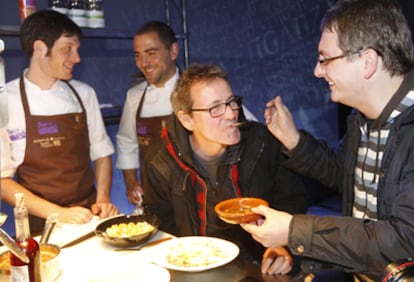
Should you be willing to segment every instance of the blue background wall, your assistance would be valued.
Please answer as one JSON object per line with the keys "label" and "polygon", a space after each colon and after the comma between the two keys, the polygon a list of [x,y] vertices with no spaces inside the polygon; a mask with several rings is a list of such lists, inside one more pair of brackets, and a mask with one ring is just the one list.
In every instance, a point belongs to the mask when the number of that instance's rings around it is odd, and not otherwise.
{"label": "blue background wall", "polygon": [[[234,92],[243,96],[246,105],[262,122],[265,103],[276,95],[281,95],[293,113],[298,127],[305,128],[318,137],[326,140],[333,147],[338,139],[338,106],[330,102],[329,90],[325,82],[312,76],[317,57],[317,46],[320,34],[319,23],[326,9],[333,4],[333,0],[187,0],[186,14],[189,37],[189,55],[190,63],[213,63],[220,64],[228,71]],[[140,25],[149,20],[165,21],[164,0],[104,0],[106,27],[103,31],[109,34],[119,31],[131,38],[109,39],[83,38],[80,52],[82,61],[75,69],[75,78],[89,83],[95,88],[100,102],[122,106],[127,92],[137,71],[134,62],[132,47],[132,38],[134,32]],[[6,79],[11,80],[20,75],[27,63],[20,50],[18,37],[0,36],[6,42],[6,50],[3,54],[6,65]],[[127,203],[121,172],[114,168],[112,198],[123,212],[130,212],[133,207]],[[0,13],[0,25],[20,25],[17,0],[7,0],[2,2]],[[170,2],[171,25],[177,34],[181,34],[179,0]],[[412,26],[414,18],[414,4],[412,0],[400,0]],[[118,125],[108,126],[108,131],[114,143]],[[47,8],[47,0],[37,0],[38,9]],[[184,69],[182,54],[177,63]],[[11,218],[7,224],[13,224]]]}

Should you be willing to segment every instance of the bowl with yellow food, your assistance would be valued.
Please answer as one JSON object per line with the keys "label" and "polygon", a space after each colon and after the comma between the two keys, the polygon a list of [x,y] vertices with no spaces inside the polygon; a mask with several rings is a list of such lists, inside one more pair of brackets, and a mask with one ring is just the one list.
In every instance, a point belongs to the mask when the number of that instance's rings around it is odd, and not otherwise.
{"label": "bowl with yellow food", "polygon": [[146,213],[141,215],[121,215],[107,219],[98,224],[95,230],[95,234],[103,240],[107,244],[118,247],[131,247],[140,245],[148,241],[157,231],[160,223],[158,217],[150,213]]}

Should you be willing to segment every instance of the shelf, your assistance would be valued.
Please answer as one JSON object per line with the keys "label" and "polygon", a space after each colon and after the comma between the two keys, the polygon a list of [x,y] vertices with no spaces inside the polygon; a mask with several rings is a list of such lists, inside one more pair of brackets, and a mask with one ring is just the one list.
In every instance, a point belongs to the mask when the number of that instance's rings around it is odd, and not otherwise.
{"label": "shelf", "polygon": [[[120,30],[108,30],[104,28],[95,29],[91,28],[82,28],[83,38],[100,39],[133,39],[135,31]],[[0,36],[4,36],[19,37],[19,32],[20,26],[4,25],[0,25]],[[176,34],[177,39],[183,39],[187,37],[186,35]]]}
{"label": "shelf", "polygon": [[[87,38],[106,39],[132,39],[134,35],[134,31],[118,30],[109,30],[102,28],[103,29],[82,28],[83,37]],[[4,25],[0,25],[0,36],[7,36],[18,37],[19,35],[20,26]]]}

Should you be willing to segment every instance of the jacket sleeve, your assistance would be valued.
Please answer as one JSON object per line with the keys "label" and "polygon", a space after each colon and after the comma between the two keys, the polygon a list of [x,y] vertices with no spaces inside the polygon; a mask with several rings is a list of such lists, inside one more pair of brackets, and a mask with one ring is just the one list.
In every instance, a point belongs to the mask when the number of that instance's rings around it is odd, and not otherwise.
{"label": "jacket sleeve", "polygon": [[245,191],[245,195],[259,197],[268,200],[271,207],[291,213],[306,213],[308,198],[301,177],[289,169],[283,166],[283,162],[286,161],[286,157],[281,153],[281,145],[279,141],[270,134],[266,128],[261,125],[256,125],[248,128],[243,138],[247,139],[243,141],[248,147],[242,152],[240,164],[241,168],[240,175],[241,179],[240,184]]}
{"label": "jacket sleeve", "polygon": [[177,235],[177,231],[174,214],[172,206],[172,200],[170,190],[170,183],[162,174],[157,166],[154,166],[154,160],[151,156],[151,150],[148,152],[143,165],[145,173],[142,176],[144,191],[144,203],[143,203],[145,211],[153,213],[160,219],[160,225],[159,229],[172,234]]}
{"label": "jacket sleeve", "polygon": [[[347,217],[320,217],[308,215],[295,215],[291,223],[289,235],[289,248],[295,254],[331,263],[337,266],[341,266],[344,271],[353,272],[361,272],[369,274],[375,277],[380,277],[386,266],[391,262],[414,257],[414,195],[413,191],[414,175],[414,152],[412,148],[412,134],[405,134],[404,140],[391,141],[389,146],[390,152],[384,157],[381,172],[381,178],[378,188],[377,208],[379,217],[377,221]],[[320,170],[320,179],[329,179],[329,172],[333,179],[330,183],[334,181],[341,182],[339,170],[343,167],[338,164],[333,168],[328,167],[329,163],[335,165],[333,161],[338,162],[338,157],[333,157],[331,150],[323,156],[321,149],[314,145],[307,149],[310,156],[315,152],[321,154],[319,158],[321,164],[312,161],[310,157],[300,164],[296,163],[294,167],[315,174]],[[344,168],[349,168],[343,173],[352,173],[353,166],[345,163]],[[343,187],[348,190],[353,188],[351,183]],[[347,142],[347,148],[358,146],[348,146],[352,140],[348,137]],[[353,150],[348,150],[349,154],[357,154]],[[396,134],[390,134],[390,138],[396,138]],[[357,142],[360,138],[351,138]],[[291,156],[295,159],[299,154]],[[313,163],[316,168],[309,167]],[[353,178],[349,174],[346,178]]]}
{"label": "jacket sleeve", "polygon": [[340,141],[337,152],[329,147],[326,142],[318,140],[302,129],[300,132],[300,139],[298,145],[293,150],[288,151],[284,148],[281,149],[289,158],[284,163],[285,166],[304,176],[307,176],[317,180],[322,184],[332,189],[339,190],[339,185],[342,181],[343,177],[343,152],[342,143]]}

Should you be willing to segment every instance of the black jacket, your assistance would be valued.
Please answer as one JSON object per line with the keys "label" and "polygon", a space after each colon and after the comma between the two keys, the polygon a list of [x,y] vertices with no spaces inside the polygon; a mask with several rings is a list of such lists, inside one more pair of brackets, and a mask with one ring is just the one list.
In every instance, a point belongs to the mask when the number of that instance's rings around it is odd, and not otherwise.
{"label": "black jacket", "polygon": [[[385,148],[381,165],[378,172],[379,181],[377,193],[377,203],[378,221],[365,220],[352,218],[352,211],[354,195],[354,174],[360,137],[359,121],[362,117],[356,111],[347,118],[347,133],[338,152],[334,152],[323,142],[317,140],[302,130],[298,146],[291,152],[287,165],[299,173],[314,177],[326,185],[342,193],[343,197],[343,214],[348,217],[330,217],[294,216],[291,226],[289,241],[290,250],[294,253],[331,263],[347,272],[366,273],[376,281],[382,274],[386,265],[391,262],[414,257],[414,107],[411,106],[394,119]],[[389,104],[397,102],[414,88],[414,74],[410,73],[405,80],[393,99]],[[308,264],[310,270],[316,270],[317,265]]]}
{"label": "black jacket", "polygon": [[[280,165],[285,159],[280,150],[281,145],[267,130],[263,125],[253,122],[245,128],[241,129],[241,142],[228,148],[219,165],[218,174],[219,183],[215,185],[211,183],[197,166],[193,158],[193,154],[189,144],[188,132],[184,129],[175,116],[171,116],[167,123],[162,142],[151,147],[146,156],[144,163],[146,173],[143,177],[145,208],[156,213],[161,221],[160,229],[178,236],[201,235],[215,236],[234,241],[240,246],[244,245],[246,241],[253,242],[251,236],[237,225],[232,225],[225,223],[218,218],[214,211],[214,204],[229,198],[236,197],[235,186],[239,186],[242,196],[260,197],[267,200],[272,207],[293,213],[305,213],[307,209],[307,198],[301,179],[289,170]],[[207,225],[204,231],[200,227],[200,219],[196,196],[203,185],[206,189],[206,209],[203,211],[207,219]],[[233,180],[235,171],[238,175],[238,181]]]}

